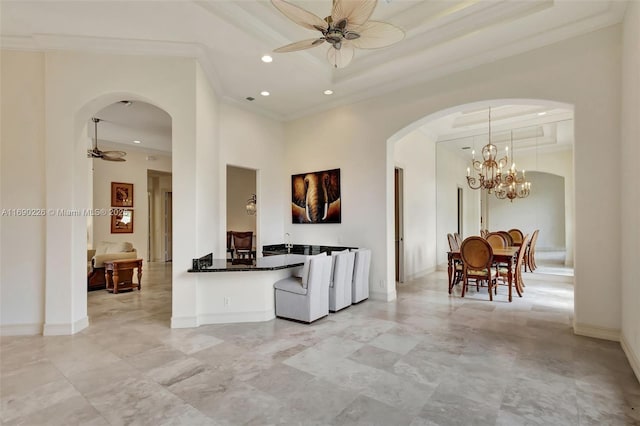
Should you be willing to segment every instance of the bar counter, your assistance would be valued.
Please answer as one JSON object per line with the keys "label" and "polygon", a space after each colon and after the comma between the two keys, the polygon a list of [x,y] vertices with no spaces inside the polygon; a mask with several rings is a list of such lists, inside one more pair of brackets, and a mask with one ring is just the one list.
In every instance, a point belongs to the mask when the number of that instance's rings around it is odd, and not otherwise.
{"label": "bar counter", "polygon": [[330,255],[332,251],[342,251],[348,249],[355,249],[358,247],[336,246],[319,245],[297,244],[292,244],[288,246],[285,244],[276,244],[272,245],[263,245],[263,256],[267,256],[287,254],[314,255],[325,252]]}
{"label": "bar counter", "polygon": [[187,273],[194,287],[190,289],[181,289],[181,295],[197,298],[197,311],[192,315],[185,316],[176,315],[172,316],[172,328],[196,327],[207,324],[253,322],[269,321],[275,318],[274,302],[274,283],[281,279],[294,275],[304,264],[306,256],[295,254],[284,254],[240,262],[229,262],[225,259],[214,259],[204,256],[205,265],[195,270],[190,268]]}
{"label": "bar counter", "polygon": [[282,254],[278,255],[265,257],[254,259],[239,259],[231,262],[225,259],[213,259],[211,266],[209,266],[196,270],[190,269],[187,271],[191,273],[212,272],[236,272],[259,271],[271,271],[298,267],[303,266],[306,256],[299,254]]}

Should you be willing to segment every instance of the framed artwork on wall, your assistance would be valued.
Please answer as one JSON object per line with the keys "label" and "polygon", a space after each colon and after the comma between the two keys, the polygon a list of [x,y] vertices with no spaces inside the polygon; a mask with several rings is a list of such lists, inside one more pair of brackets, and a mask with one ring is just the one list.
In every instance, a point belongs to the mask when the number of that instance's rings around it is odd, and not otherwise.
{"label": "framed artwork on wall", "polygon": [[291,204],[292,218],[292,223],[341,223],[340,169],[334,169],[322,171],[292,175],[292,200]]}
{"label": "framed artwork on wall", "polygon": [[134,224],[133,219],[134,211],[131,209],[112,209],[111,222],[111,233],[133,233],[133,226]]}
{"label": "framed artwork on wall", "polygon": [[111,182],[111,207],[133,207],[133,189],[134,185],[131,183]]}

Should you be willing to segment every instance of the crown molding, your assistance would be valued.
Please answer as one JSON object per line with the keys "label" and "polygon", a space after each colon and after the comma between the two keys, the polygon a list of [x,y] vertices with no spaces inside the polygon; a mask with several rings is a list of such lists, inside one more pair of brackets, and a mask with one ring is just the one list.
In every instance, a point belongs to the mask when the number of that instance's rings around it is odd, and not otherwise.
{"label": "crown molding", "polygon": [[164,41],[95,37],[59,35],[48,34],[35,34],[30,37],[0,35],[0,44],[3,49],[35,51],[69,51],[110,54],[192,58],[198,60],[215,92],[222,96],[226,94],[213,64],[206,52],[206,48],[202,44]]}

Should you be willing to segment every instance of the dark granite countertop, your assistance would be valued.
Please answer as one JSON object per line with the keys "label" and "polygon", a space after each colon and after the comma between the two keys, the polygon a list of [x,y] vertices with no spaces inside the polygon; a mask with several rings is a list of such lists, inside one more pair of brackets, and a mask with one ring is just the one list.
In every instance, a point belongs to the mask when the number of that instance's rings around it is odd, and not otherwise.
{"label": "dark granite countertop", "polygon": [[290,253],[292,254],[311,255],[315,255],[324,252],[331,254],[332,251],[342,251],[346,249],[355,249],[356,247],[335,246],[317,245],[313,245],[293,244],[289,252],[284,244],[276,244],[274,245],[264,245],[262,251],[264,256],[278,255]]}
{"label": "dark granite countertop", "polygon": [[213,259],[211,266],[197,270],[189,269],[188,272],[198,273],[203,272],[233,272],[256,271],[261,271],[278,270],[303,266],[306,256],[298,254],[289,254],[287,255],[278,255],[259,258],[251,260],[240,260],[229,262],[225,259]]}

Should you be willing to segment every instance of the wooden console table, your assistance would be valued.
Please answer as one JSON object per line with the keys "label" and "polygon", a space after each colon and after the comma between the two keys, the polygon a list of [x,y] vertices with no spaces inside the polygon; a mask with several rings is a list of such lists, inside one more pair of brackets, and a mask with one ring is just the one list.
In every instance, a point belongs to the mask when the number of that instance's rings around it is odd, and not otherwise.
{"label": "wooden console table", "polygon": [[[115,294],[122,290],[132,290],[136,287],[140,292],[141,288],[142,268],[143,259],[124,259],[126,260],[104,261],[105,273],[106,289],[113,292]],[[138,282],[136,285],[133,281],[133,270],[137,267],[137,276]]]}

